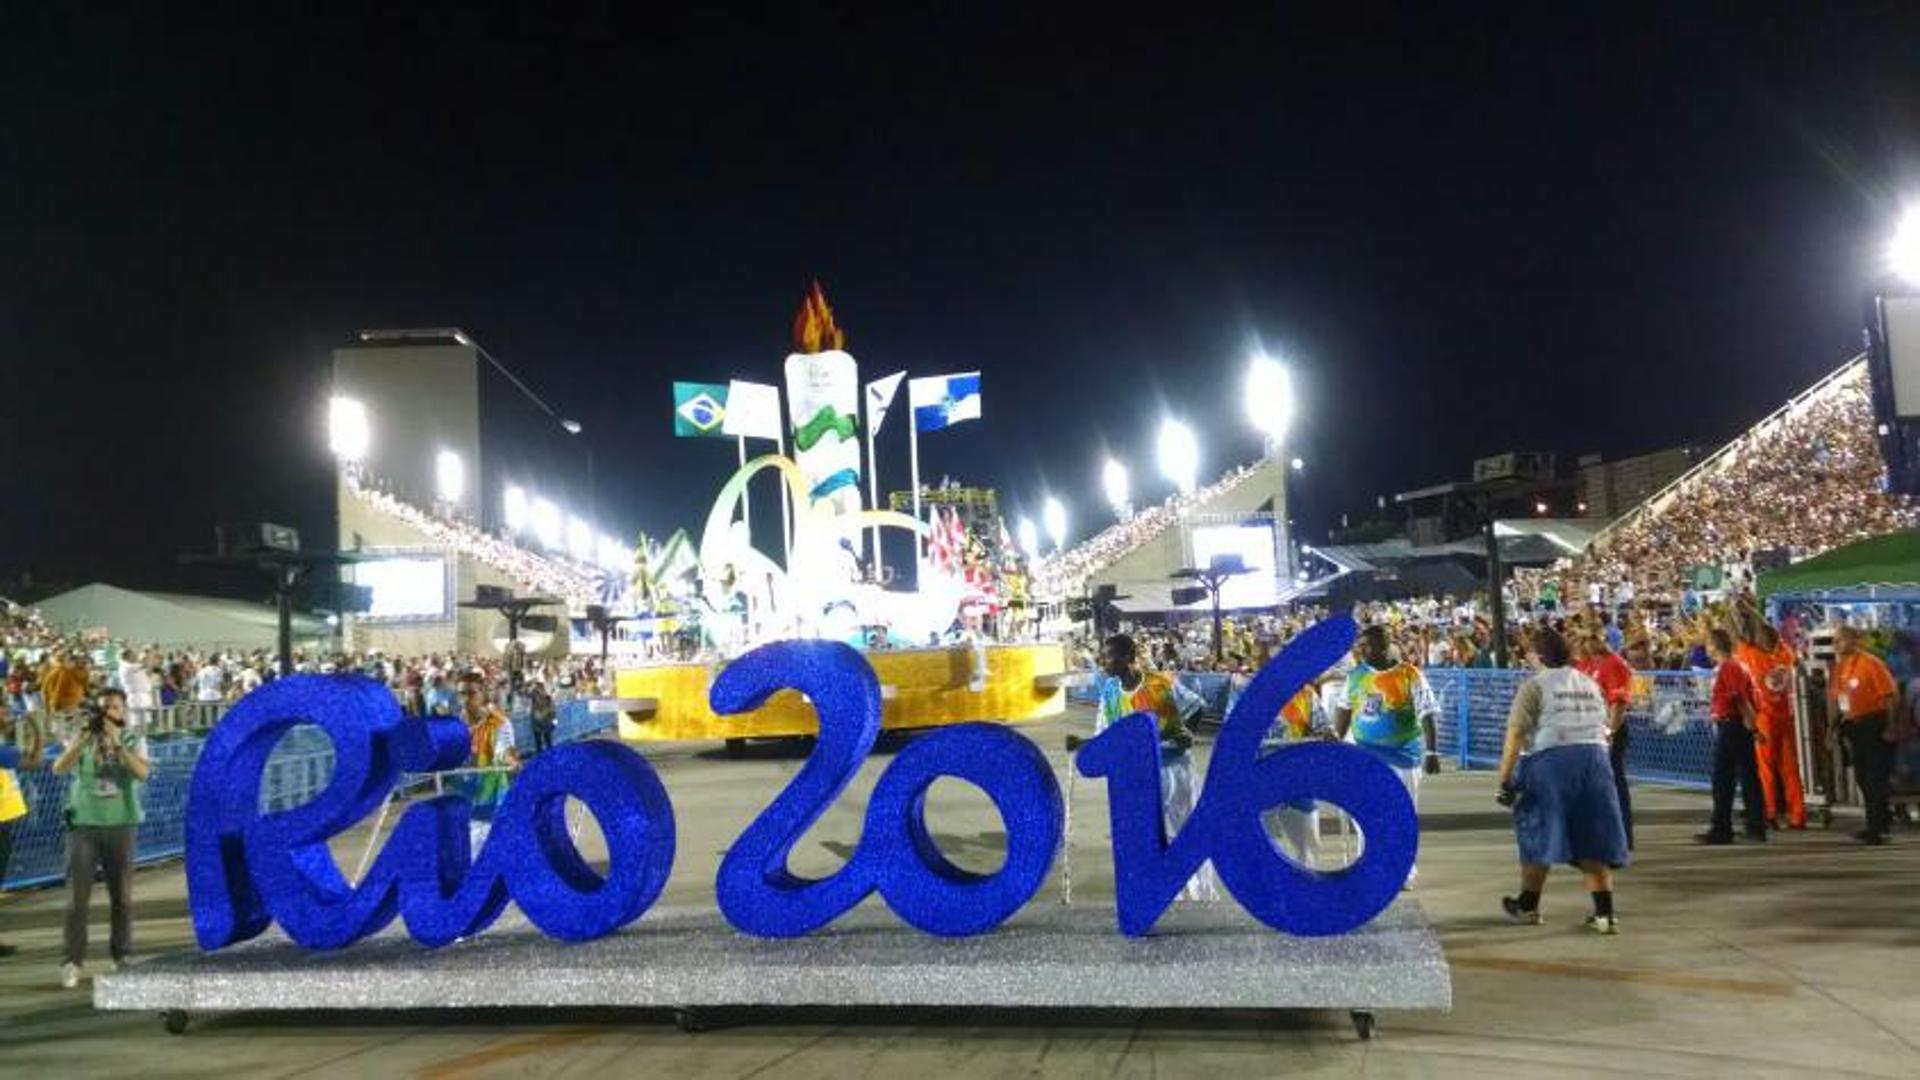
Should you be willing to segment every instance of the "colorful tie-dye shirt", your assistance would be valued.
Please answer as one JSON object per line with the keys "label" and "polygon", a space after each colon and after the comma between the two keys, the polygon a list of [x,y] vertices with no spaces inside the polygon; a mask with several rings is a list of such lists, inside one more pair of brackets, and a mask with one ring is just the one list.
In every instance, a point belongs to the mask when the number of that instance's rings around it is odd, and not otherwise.
{"label": "colorful tie-dye shirt", "polygon": [[1402,663],[1385,670],[1377,670],[1362,662],[1349,674],[1345,699],[1351,715],[1351,734],[1354,742],[1396,768],[1409,769],[1419,767],[1424,748],[1421,718],[1437,716],[1438,707],[1423,674],[1410,664]]}

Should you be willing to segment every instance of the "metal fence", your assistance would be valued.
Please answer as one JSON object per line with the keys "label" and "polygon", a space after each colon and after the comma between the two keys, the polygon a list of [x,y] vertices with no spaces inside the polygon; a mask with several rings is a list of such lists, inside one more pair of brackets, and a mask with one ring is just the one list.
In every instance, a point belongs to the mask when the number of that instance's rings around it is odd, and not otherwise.
{"label": "metal fence", "polygon": [[[1633,700],[1628,715],[1627,773],[1631,780],[1701,789],[1710,787],[1713,735],[1708,709],[1710,684],[1706,676],[1690,672],[1635,672]],[[1441,707],[1437,731],[1440,752],[1464,769],[1497,767],[1502,749],[1508,712],[1515,693],[1531,672],[1516,670],[1434,668],[1425,673]]]}
{"label": "metal fence", "polygon": [[[148,749],[152,770],[143,792],[144,819],[137,836],[136,861],[143,864],[178,856],[184,851],[185,810],[191,774],[206,741],[205,725],[193,731],[183,725],[197,717],[183,711],[165,719],[179,723],[149,729]],[[44,768],[18,773],[29,808],[28,817],[14,823],[11,855],[3,886],[14,889],[57,883],[65,879],[64,806],[69,778]],[[317,727],[302,725],[286,734],[267,761],[261,789],[262,811],[284,810],[304,803],[320,792],[331,778],[334,757],[331,742]],[[584,699],[559,705],[555,743],[581,738],[610,728],[615,718],[610,714],[591,714]],[[529,750],[533,744],[530,719],[524,715],[513,717],[517,744]]]}
{"label": "metal fence", "polygon": [[[1635,672],[1633,701],[1629,708],[1627,769],[1630,780],[1700,789],[1711,787],[1712,729],[1709,717],[1710,676],[1692,672]],[[1497,766],[1503,745],[1508,711],[1518,687],[1532,672],[1520,670],[1431,668],[1424,671],[1441,707],[1437,731],[1440,752],[1463,769],[1490,769]],[[1234,698],[1228,675],[1208,672],[1180,672],[1179,681],[1206,701],[1209,715],[1222,719]],[[1069,700],[1090,705],[1096,700],[1094,685],[1070,689]]]}

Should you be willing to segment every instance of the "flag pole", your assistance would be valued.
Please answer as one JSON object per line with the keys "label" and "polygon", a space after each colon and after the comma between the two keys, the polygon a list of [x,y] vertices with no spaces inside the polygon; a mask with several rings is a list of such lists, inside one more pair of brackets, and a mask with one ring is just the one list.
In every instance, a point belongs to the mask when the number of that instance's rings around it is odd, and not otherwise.
{"label": "flag pole", "polygon": [[[792,573],[792,525],[790,513],[789,485],[785,471],[781,470],[779,474],[779,487],[781,498],[781,517],[784,557],[783,565]],[[787,454],[783,428],[776,423],[776,442],[779,455],[784,459]]]}
{"label": "flag pole", "polygon": [[[876,510],[880,509],[878,501],[877,460],[875,453],[875,434],[872,423],[871,410],[869,409],[867,429],[867,454],[870,509]],[[871,547],[870,562],[873,569],[873,576],[876,583],[881,581],[884,564],[881,546],[881,535],[879,525],[875,524],[871,530]]]}
{"label": "flag pole", "polygon": [[[741,492],[741,501],[743,516],[747,523],[749,538],[751,537],[751,520],[750,485],[743,485]],[[747,460],[744,435],[736,437],[738,463],[741,468],[745,467]]]}
{"label": "flag pole", "polygon": [[[917,414],[909,417],[910,425],[910,460],[913,515],[917,522],[921,520],[922,507],[917,438],[918,431]],[[924,553],[920,533],[916,531],[915,544],[916,589],[919,583],[918,570]]]}

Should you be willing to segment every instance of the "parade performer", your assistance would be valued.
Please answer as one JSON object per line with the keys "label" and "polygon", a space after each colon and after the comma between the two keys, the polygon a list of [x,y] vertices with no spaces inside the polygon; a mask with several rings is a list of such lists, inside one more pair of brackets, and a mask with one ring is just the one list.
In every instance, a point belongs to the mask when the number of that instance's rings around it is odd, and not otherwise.
{"label": "parade performer", "polygon": [[[1102,653],[1104,677],[1099,685],[1099,708],[1096,720],[1096,735],[1124,717],[1142,711],[1154,716],[1159,726],[1161,753],[1160,775],[1166,836],[1176,836],[1196,805],[1197,793],[1189,752],[1193,739],[1189,725],[1202,708],[1202,700],[1167,673],[1143,671],[1139,664],[1137,646],[1130,636],[1118,633],[1106,640]],[[1183,899],[1215,901],[1219,896],[1211,863],[1203,865],[1181,894]]]}
{"label": "parade performer", "polygon": [[[1439,773],[1436,724],[1438,705],[1422,673],[1409,662],[1392,660],[1386,627],[1376,624],[1362,629],[1356,649],[1359,661],[1348,675],[1345,692],[1335,716],[1337,736],[1351,741],[1392,768],[1401,779],[1417,809],[1421,775]],[[1409,869],[1406,883],[1411,887],[1417,876],[1417,866]]]}
{"label": "parade performer", "polygon": [[469,778],[465,793],[471,805],[472,834],[475,845],[484,840],[494,816],[504,799],[509,785],[508,774],[495,766],[519,767],[513,727],[509,719],[489,698],[485,679],[479,672],[471,672],[461,677],[461,696],[464,717],[469,730],[471,751],[467,767],[485,770]]}
{"label": "parade performer", "polygon": [[1755,755],[1768,821],[1777,829],[1805,829],[1806,809],[1800,774],[1791,697],[1792,675],[1796,657],[1770,624],[1756,617],[1751,623],[1752,633],[1736,647],[1735,657],[1752,682],[1757,700]]}
{"label": "parade performer", "polygon": [[[1320,705],[1321,687],[1310,682],[1285,704],[1262,743],[1263,751],[1278,751],[1292,745],[1333,738],[1332,726]],[[1318,861],[1320,829],[1317,805],[1311,798],[1284,803],[1269,810],[1263,815],[1269,834],[1285,840],[1297,862],[1309,869],[1315,869]],[[1334,681],[1338,677],[1330,673],[1320,677],[1324,681]]]}

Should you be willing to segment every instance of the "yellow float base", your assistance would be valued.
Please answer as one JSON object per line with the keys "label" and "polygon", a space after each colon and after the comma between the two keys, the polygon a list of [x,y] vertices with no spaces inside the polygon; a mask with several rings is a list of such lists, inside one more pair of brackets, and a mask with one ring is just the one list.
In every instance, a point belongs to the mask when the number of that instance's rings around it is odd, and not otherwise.
{"label": "yellow float base", "polygon": [[[983,691],[970,690],[972,651],[969,647],[878,651],[865,654],[886,694],[881,725],[886,729],[928,728],[969,721],[1016,723],[1060,715],[1065,711],[1065,691],[1057,684],[1065,669],[1064,649],[1056,644],[988,645],[988,677]],[[658,704],[651,719],[623,713],[618,724],[620,737],[630,741],[706,740],[812,736],[819,728],[813,707],[796,692],[783,690],[754,712],[722,717],[710,711],[708,693],[715,668],[705,664],[659,664],[621,669],[615,673],[616,696],[623,699],[650,698]]]}

